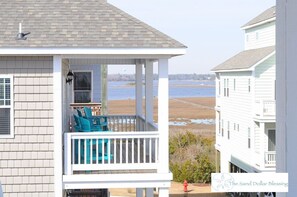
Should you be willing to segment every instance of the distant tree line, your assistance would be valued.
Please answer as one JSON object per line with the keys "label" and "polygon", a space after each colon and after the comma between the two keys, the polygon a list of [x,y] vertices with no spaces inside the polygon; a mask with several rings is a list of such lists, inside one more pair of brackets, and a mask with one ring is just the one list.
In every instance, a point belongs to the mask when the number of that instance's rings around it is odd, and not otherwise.
{"label": "distant tree line", "polygon": [[[179,74],[169,75],[169,80],[215,80],[215,75],[211,74],[197,74],[193,73],[195,74]],[[108,76],[108,80],[111,81],[135,81],[135,75],[133,74],[109,74]],[[156,80],[158,79],[158,75],[156,74],[154,74],[154,80]],[[144,80],[144,75],[143,78]]]}

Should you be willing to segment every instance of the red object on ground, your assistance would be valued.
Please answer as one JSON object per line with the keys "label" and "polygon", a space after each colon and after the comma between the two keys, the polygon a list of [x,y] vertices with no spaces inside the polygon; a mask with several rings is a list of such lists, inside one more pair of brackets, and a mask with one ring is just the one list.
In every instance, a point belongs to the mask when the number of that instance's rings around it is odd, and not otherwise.
{"label": "red object on ground", "polygon": [[184,185],[183,183],[184,187],[184,192],[188,192],[188,187],[187,189],[188,185],[188,184],[186,180],[184,180]]}

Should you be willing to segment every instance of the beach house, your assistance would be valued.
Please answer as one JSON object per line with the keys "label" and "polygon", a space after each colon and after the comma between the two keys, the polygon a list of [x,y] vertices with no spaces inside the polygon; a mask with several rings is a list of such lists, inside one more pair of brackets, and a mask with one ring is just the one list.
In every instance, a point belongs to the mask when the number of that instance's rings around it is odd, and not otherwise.
{"label": "beach house", "polygon": [[217,151],[217,171],[224,172],[266,172],[275,171],[275,160],[276,156],[275,149],[276,142],[275,121],[275,57],[275,6],[268,9],[241,27],[244,32],[244,40],[245,46],[244,50],[216,67],[213,70],[216,76],[216,142],[215,147]]}
{"label": "beach house", "polygon": [[[88,194],[105,190],[109,188],[136,188],[136,196],[142,196],[145,190],[146,196],[153,196],[153,189],[158,188],[158,196],[168,196],[172,175],[169,170],[168,141],[168,60],[174,56],[183,55],[186,47],[182,44],[115,7],[104,0],[54,0],[50,1],[12,0],[1,2],[0,11],[0,170],[0,180],[5,197],[20,196],[49,196],[56,197],[80,195],[82,191]],[[134,65],[136,78],[136,110],[134,115],[96,115],[106,123],[103,133],[101,129],[84,132],[82,119],[74,124],[73,117],[78,113],[69,106],[75,102],[89,102],[99,104],[106,101],[102,95],[102,84],[106,82],[106,77],[101,77],[104,70],[104,65]],[[158,123],[153,123],[153,63],[158,67]],[[94,124],[91,120],[85,119],[89,125]],[[145,85],[143,85],[143,73],[145,73]]]}

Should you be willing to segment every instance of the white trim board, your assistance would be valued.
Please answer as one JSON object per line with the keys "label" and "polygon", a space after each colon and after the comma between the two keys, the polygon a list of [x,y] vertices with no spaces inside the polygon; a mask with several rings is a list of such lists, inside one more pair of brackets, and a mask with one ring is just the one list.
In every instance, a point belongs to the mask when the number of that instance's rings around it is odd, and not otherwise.
{"label": "white trim board", "polygon": [[159,48],[151,48],[153,49],[145,48],[118,48],[114,49],[104,48],[100,49],[92,48],[87,49],[85,48],[4,48],[0,49],[0,55],[55,55],[171,55],[173,56],[178,55],[182,55],[186,53],[186,49],[184,48],[169,48],[165,49]]}

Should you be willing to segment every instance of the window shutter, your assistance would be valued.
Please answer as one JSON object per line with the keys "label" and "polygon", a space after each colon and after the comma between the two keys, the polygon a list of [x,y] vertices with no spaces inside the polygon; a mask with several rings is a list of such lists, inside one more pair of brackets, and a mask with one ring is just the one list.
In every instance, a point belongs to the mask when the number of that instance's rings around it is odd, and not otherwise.
{"label": "window shutter", "polygon": [[10,109],[8,108],[0,108],[0,135],[6,135],[10,134]]}

